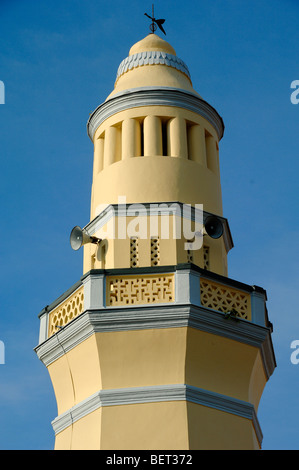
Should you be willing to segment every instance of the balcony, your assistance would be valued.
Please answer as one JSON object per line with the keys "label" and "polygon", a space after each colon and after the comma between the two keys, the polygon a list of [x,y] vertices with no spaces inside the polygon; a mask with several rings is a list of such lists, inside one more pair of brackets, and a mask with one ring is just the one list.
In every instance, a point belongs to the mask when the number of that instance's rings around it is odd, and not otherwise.
{"label": "balcony", "polygon": [[267,328],[271,327],[268,318],[266,304],[266,292],[260,287],[247,285],[200,268],[191,264],[184,264],[176,266],[145,268],[138,268],[123,270],[93,270],[84,275],[76,284],[49,306],[42,310],[39,316],[41,321],[40,334],[40,343],[53,335],[87,311],[101,311],[104,316],[105,312],[129,308],[146,308],[165,307],[169,312],[169,307],[186,306],[190,305],[201,308],[202,312],[219,315],[226,319],[256,324]]}
{"label": "balcony", "polygon": [[260,287],[247,285],[211,272],[188,263],[173,266],[101,270],[90,270],[73,286],[55,301],[40,312],[40,330],[39,343],[35,350],[41,360],[48,365],[94,333],[116,331],[188,327],[231,339],[259,349],[264,366],[264,370],[267,377],[272,374],[276,365],[271,336],[272,326],[268,319],[265,290]]}

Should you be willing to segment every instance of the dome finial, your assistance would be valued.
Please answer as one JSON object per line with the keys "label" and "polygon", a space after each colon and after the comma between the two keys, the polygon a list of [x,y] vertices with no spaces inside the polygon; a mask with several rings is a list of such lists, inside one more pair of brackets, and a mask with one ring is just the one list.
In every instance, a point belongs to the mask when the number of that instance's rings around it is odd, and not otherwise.
{"label": "dome finial", "polygon": [[146,16],[152,20],[150,27],[151,32],[153,33],[156,31],[157,27],[158,26],[161,31],[166,35],[166,33],[162,25],[165,21],[165,19],[155,19],[154,14],[154,4],[152,4],[152,16],[149,16],[146,12],[145,15]]}

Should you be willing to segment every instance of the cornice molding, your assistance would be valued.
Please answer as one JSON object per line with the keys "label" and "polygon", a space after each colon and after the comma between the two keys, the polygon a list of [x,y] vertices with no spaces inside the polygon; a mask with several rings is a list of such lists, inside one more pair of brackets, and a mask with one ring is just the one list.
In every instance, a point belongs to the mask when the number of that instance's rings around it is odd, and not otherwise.
{"label": "cornice molding", "polygon": [[167,87],[144,87],[126,90],[115,95],[96,108],[96,110],[91,114],[87,123],[87,134],[93,142],[94,135],[98,127],[109,117],[121,111],[132,108],[148,106],[169,106],[183,108],[196,113],[200,115],[208,121],[213,126],[217,133],[219,140],[223,137],[224,129],[224,124],[222,119],[214,108],[196,94],[182,89]]}
{"label": "cornice molding", "polygon": [[51,422],[56,435],[72,424],[100,407],[163,402],[168,401],[185,401],[205,406],[236,415],[251,420],[259,443],[261,444],[263,437],[254,406],[250,403],[227,396],[188,385],[184,384],[173,384],[169,385],[163,385],[105,390],[101,390],[92,395],[57,417]]}
{"label": "cornice molding", "polygon": [[87,310],[69,323],[55,334],[36,347],[35,350],[39,358],[47,367],[53,362],[95,333],[102,332],[125,331],[145,329],[153,329],[185,327],[191,327],[203,331],[221,336],[259,348],[266,376],[270,378],[276,366],[271,338],[270,328],[259,325],[240,319],[238,321],[225,319],[223,313],[190,304],[162,304],[153,306],[148,305],[122,308],[116,307],[107,307],[103,309]]}

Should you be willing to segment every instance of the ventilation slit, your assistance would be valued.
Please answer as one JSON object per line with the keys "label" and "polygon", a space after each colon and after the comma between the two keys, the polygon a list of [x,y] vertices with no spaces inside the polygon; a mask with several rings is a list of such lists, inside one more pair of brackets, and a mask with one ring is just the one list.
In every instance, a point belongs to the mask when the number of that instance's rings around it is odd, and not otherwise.
{"label": "ventilation slit", "polygon": [[160,263],[160,255],[159,242],[159,238],[157,237],[152,237],[151,240],[151,266],[158,266]]}
{"label": "ventilation slit", "polygon": [[135,268],[133,267],[138,267],[139,263],[138,254],[138,238],[136,237],[131,237],[130,240],[130,267]]}

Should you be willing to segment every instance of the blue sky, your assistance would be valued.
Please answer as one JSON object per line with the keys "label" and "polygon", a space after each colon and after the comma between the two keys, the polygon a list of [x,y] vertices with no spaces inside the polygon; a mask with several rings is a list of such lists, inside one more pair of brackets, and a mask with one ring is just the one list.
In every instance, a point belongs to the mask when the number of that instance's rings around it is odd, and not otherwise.
{"label": "blue sky", "polygon": [[[88,116],[112,91],[117,68],[133,44],[147,35],[149,22],[143,13],[151,11],[151,2],[140,1],[62,0],[58,1],[0,0],[1,28],[0,79],[5,85],[5,104],[0,105],[0,185],[2,242],[0,246],[1,275],[0,339],[5,345],[5,364],[0,364],[0,449],[53,449],[54,435],[50,424],[57,414],[55,398],[47,371],[33,351],[38,342],[38,313],[79,279],[82,273],[82,252],[72,252],[69,243],[69,234],[74,225],[84,226],[89,220],[93,149],[86,132]],[[291,81],[299,80],[298,59],[299,30],[298,25],[299,5],[296,0],[215,0],[208,2],[159,0],[155,2],[155,16],[165,18],[166,38],[189,68],[194,87],[221,115],[225,124],[225,133],[220,145],[221,175],[224,215],[229,221],[235,245],[229,256],[229,277],[250,284],[260,285],[267,290],[269,315],[274,327],[273,340],[277,362],[277,367],[264,392],[258,414],[264,436],[263,449],[299,449],[298,404],[299,366],[291,363],[291,341],[299,339],[299,315],[297,295],[299,283],[298,266],[298,180],[299,106],[291,103]]]}

